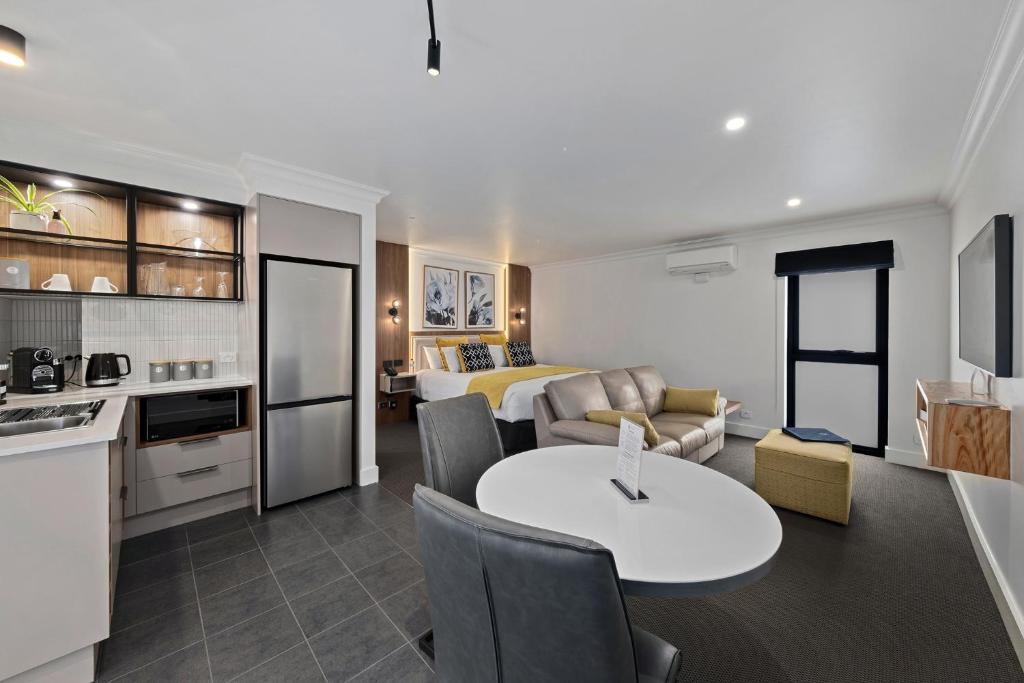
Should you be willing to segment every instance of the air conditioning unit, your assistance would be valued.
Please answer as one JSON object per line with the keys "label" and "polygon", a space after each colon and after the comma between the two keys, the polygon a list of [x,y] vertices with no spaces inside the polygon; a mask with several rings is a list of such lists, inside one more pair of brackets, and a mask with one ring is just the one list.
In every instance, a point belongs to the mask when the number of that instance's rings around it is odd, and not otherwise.
{"label": "air conditioning unit", "polygon": [[671,253],[666,256],[666,269],[671,274],[699,274],[731,271],[736,269],[738,264],[738,245],[723,245]]}

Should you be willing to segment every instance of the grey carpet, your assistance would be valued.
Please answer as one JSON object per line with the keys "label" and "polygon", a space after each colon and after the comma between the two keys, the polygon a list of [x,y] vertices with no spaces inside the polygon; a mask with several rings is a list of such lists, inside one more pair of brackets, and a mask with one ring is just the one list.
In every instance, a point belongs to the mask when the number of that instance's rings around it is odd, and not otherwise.
{"label": "grey carpet", "polygon": [[[1022,671],[988,588],[948,481],[942,474],[887,464],[882,459],[855,454],[854,499],[848,528],[777,508],[784,530],[783,543],[771,574],[755,584],[734,592],[698,599],[628,598],[633,622],[681,648],[685,659],[679,681],[858,681],[1024,681]],[[415,422],[378,428],[378,461],[383,486],[410,501],[414,484],[422,481],[422,465]],[[706,464],[746,485],[753,485],[753,440],[729,436],[724,450]]]}

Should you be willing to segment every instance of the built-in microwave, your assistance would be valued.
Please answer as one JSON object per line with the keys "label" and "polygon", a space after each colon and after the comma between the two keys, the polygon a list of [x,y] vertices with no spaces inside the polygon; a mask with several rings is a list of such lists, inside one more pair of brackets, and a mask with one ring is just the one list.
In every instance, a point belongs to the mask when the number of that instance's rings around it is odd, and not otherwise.
{"label": "built-in microwave", "polygon": [[245,415],[242,409],[243,401],[242,392],[238,389],[220,390],[145,397],[139,401],[139,422],[142,442],[154,442],[238,429],[244,425]]}

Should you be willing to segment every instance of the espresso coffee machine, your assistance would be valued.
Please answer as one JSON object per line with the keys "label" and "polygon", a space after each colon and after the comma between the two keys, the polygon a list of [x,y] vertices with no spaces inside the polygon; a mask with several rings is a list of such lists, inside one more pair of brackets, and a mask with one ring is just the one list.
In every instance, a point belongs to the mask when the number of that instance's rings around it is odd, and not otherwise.
{"label": "espresso coffee machine", "polygon": [[21,347],[11,352],[9,389],[13,393],[52,393],[64,391],[64,368],[63,361],[55,357],[52,349],[45,347]]}

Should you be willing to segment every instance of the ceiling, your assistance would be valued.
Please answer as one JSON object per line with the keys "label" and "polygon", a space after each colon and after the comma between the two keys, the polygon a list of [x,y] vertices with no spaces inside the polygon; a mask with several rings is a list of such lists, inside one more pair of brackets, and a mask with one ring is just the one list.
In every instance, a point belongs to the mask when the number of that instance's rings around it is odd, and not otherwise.
{"label": "ceiling", "polygon": [[[28,36],[29,67],[0,70],[4,122],[51,125],[234,166],[243,151],[390,190],[378,211],[379,239],[525,265],[571,259],[848,212],[936,200],[1008,0],[937,2],[933,0],[634,0],[630,2],[600,0],[435,0],[438,34],[443,49],[441,77],[426,75],[427,4],[419,0],[176,2],[9,0],[0,7],[0,22]],[[735,113],[750,119],[744,131],[726,135],[722,124]],[[785,207],[792,196],[804,198],[799,209]]]}

